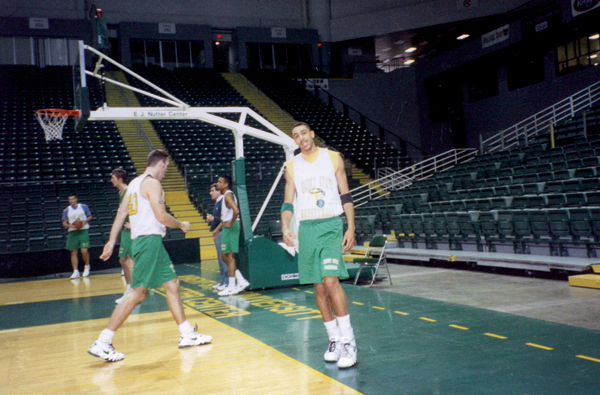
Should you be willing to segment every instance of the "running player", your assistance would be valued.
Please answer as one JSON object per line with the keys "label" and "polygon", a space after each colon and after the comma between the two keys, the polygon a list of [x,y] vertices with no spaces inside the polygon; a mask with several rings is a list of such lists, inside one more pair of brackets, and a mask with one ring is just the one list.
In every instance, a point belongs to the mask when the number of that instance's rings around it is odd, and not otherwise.
{"label": "running player", "polygon": [[197,333],[186,318],[179,290],[179,281],[173,265],[164,247],[162,240],[166,232],[166,227],[179,228],[185,233],[190,230],[189,222],[180,222],[166,212],[163,189],[160,181],[165,177],[169,163],[168,154],[162,150],[153,150],[148,156],[148,163],[145,172],[130,183],[112,227],[109,241],[105,246],[100,259],[107,260],[111,256],[119,234],[128,215],[131,223],[132,247],[135,264],[133,269],[131,290],[120,304],[114,310],[107,326],[89,349],[88,353],[112,362],[124,359],[124,354],[116,351],[111,343],[115,333],[131,313],[135,306],[146,298],[149,289],[164,285],[168,306],[180,331],[179,348],[183,348],[212,342],[212,336]]}

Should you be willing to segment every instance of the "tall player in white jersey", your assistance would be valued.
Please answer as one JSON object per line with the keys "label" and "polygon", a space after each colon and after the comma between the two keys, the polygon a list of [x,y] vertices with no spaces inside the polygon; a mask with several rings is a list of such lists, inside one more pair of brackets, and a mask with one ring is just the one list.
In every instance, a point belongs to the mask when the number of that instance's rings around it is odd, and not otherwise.
{"label": "tall player in white jersey", "polygon": [[212,340],[212,336],[199,334],[186,319],[179,291],[179,280],[161,239],[166,234],[166,227],[179,228],[185,233],[191,228],[189,222],[179,221],[166,212],[163,189],[160,181],[165,177],[169,163],[168,154],[162,150],[153,150],[148,156],[148,166],[144,173],[129,184],[126,195],[121,204],[110,233],[110,238],[100,258],[106,260],[110,258],[126,217],[129,215],[131,227],[132,248],[135,264],[133,268],[130,291],[112,313],[109,323],[87,352],[92,355],[112,362],[122,360],[125,356],[114,349],[112,342],[115,333],[128,317],[136,305],[145,299],[149,289],[164,285],[168,306],[180,330],[179,348],[183,348],[208,343]]}
{"label": "tall player in white jersey", "polygon": [[[302,152],[286,164],[286,183],[284,201],[281,211],[283,240],[290,247],[298,245],[298,263],[300,282],[304,284],[314,284],[317,303],[325,324],[330,343],[324,357],[325,362],[337,362],[338,368],[348,368],[355,365],[357,350],[353,329],[350,322],[346,295],[339,281],[349,277],[342,254],[353,247],[355,239],[354,206],[350,194],[343,159],[338,153],[317,147],[314,142],[315,133],[307,123],[298,123],[292,129],[292,137]],[[294,211],[294,199],[299,212],[294,214],[300,223],[297,237],[289,227]],[[348,227],[343,236],[343,224],[340,216],[345,213]]]}

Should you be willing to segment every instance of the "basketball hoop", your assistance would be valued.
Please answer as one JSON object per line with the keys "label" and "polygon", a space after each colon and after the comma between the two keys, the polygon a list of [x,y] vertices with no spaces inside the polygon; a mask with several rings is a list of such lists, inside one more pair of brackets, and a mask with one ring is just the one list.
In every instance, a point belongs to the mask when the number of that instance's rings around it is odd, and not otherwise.
{"label": "basketball hoop", "polygon": [[35,114],[37,119],[44,130],[47,142],[55,140],[62,140],[62,132],[66,121],[69,116],[80,117],[80,110],[47,109],[41,109],[36,111]]}

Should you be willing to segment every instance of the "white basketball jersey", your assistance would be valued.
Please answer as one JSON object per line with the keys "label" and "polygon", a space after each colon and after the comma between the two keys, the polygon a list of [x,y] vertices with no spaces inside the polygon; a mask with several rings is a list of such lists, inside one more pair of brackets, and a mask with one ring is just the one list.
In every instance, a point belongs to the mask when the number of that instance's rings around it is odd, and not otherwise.
{"label": "white basketball jersey", "polygon": [[[75,207],[75,210],[72,206],[68,206],[67,211],[68,219],[68,223],[71,224],[77,220],[83,221],[87,219],[87,216],[82,206],[82,204],[78,204],[76,209]],[[89,223],[85,223],[83,227],[80,229],[89,229],[90,227]],[[69,228],[68,231],[73,231],[77,229]]]}
{"label": "white basketball jersey", "polygon": [[[149,200],[141,195],[141,187],[142,181],[151,174],[144,174],[131,181],[128,186],[126,198],[128,199],[129,209],[129,218],[131,226],[131,238],[134,239],[139,236],[150,235],[160,235],[164,237],[166,233],[166,227],[159,222],[156,218],[153,211]],[[163,202],[164,200],[164,190],[163,192]]]}
{"label": "white basketball jersey", "polygon": [[319,148],[319,153],[316,160],[312,163],[307,161],[302,154],[296,155],[293,159],[293,177],[296,189],[297,197],[296,206],[300,209],[295,214],[299,221],[334,217],[343,214],[343,209],[339,194],[337,180],[335,174],[335,169],[328,150],[323,148]]}
{"label": "white basketball jersey", "polygon": [[[222,196],[221,205],[221,221],[224,222],[230,221],[233,217],[233,209],[228,208],[226,204],[226,201],[225,197],[228,193],[232,193],[234,198],[235,203],[237,204],[237,198],[233,192],[234,191],[229,190]],[[236,221],[239,221],[239,215],[236,219]]]}

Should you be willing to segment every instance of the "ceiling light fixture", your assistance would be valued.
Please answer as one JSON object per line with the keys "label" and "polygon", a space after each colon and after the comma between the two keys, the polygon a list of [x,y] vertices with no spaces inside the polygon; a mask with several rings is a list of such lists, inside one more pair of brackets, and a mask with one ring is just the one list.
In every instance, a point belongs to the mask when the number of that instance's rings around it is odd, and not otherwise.
{"label": "ceiling light fixture", "polygon": [[597,54],[594,54],[589,57],[592,59],[593,59],[597,58]]}
{"label": "ceiling light fixture", "polygon": [[407,60],[403,63],[406,65],[408,65],[414,63],[415,61],[414,59],[411,59]]}
{"label": "ceiling light fixture", "polygon": [[411,53],[417,50],[417,47],[410,47],[406,49],[405,52],[407,53]]}
{"label": "ceiling light fixture", "polygon": [[589,39],[594,40],[596,40],[600,38],[600,34],[598,33],[595,34],[591,36],[589,36]]}
{"label": "ceiling light fixture", "polygon": [[458,35],[457,40],[463,40],[469,37],[471,35],[467,34],[463,34],[459,36]]}

